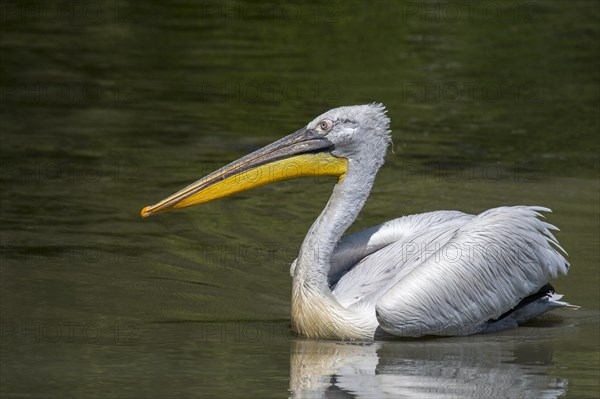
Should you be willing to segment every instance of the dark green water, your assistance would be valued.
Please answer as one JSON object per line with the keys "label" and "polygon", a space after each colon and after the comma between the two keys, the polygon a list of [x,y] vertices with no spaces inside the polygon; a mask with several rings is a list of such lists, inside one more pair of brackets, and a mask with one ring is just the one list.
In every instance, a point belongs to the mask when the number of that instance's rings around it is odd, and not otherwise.
{"label": "dark green water", "polygon": [[[135,2],[3,2],[0,6],[1,168],[1,394],[7,397],[413,397],[506,398],[598,397],[600,372],[599,215],[600,3],[591,1],[465,2],[322,2],[318,3],[174,2],[151,5]],[[352,231],[406,214],[446,208],[478,213],[493,206],[525,204],[547,206],[555,211],[548,219],[562,229],[557,236],[570,255],[571,275],[552,284],[581,310],[555,312],[521,328],[496,335],[357,344],[305,341],[292,336],[289,326],[290,281],[288,269],[309,226],[325,204],[335,180],[309,178],[267,186],[214,203],[143,220],[138,211],[218,167],[299,128],[329,107],[383,101],[392,120],[394,151],[389,152],[370,199]]]}

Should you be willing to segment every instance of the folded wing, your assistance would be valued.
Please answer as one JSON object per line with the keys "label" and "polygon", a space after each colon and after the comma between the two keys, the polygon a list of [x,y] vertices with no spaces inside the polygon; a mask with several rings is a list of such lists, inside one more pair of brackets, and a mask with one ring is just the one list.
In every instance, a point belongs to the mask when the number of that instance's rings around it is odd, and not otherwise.
{"label": "folded wing", "polygon": [[445,243],[435,250],[410,260],[419,264],[407,265],[412,269],[384,293],[377,301],[376,312],[380,326],[389,333],[400,336],[443,335],[464,335],[478,332],[488,320],[497,318],[514,307],[524,298],[536,292],[559,273],[567,274],[568,263],[563,256],[564,252],[550,231],[556,228],[540,219],[540,211],[550,211],[546,208],[518,206],[491,209],[473,218],[454,231]]}

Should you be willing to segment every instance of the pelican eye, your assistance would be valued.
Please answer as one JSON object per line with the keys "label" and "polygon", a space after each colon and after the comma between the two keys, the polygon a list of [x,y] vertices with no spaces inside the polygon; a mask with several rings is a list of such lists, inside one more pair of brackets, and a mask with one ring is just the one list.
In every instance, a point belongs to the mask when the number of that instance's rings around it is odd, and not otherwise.
{"label": "pelican eye", "polygon": [[325,119],[321,121],[318,126],[320,131],[327,132],[334,126],[334,122],[328,119]]}

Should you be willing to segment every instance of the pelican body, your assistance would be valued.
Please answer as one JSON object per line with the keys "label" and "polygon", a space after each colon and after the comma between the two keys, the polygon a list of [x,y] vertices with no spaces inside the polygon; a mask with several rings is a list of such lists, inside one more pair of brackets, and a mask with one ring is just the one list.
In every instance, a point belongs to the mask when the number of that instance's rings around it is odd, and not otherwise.
{"label": "pelican body", "polygon": [[141,212],[144,217],[157,213],[207,202],[265,184],[301,176],[331,175],[339,177],[329,201],[310,229],[291,268],[293,283],[291,307],[292,329],[300,336],[319,339],[371,340],[389,335],[403,337],[467,335],[510,328],[552,309],[571,305],[561,301],[548,282],[559,274],[566,274],[569,266],[562,249],[551,232],[555,227],[543,221],[540,212],[551,211],[543,207],[521,206],[494,208],[475,216],[456,211],[439,211],[401,217],[357,233],[343,236],[366,202],[391,140],[390,121],[382,104],[369,104],[336,108],[319,116],[299,130],[214,172],[154,205],[145,207]]}

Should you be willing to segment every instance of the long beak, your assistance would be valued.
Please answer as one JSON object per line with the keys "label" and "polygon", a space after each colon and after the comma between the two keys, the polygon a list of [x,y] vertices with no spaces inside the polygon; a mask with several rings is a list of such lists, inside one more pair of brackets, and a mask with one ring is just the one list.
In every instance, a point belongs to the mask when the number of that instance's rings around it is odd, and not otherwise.
{"label": "long beak", "polygon": [[348,159],[333,156],[330,152],[333,148],[333,144],[320,134],[312,130],[304,128],[252,153],[241,158],[197,181],[154,205],[144,207],[141,212],[142,217],[147,217],[155,213],[196,205],[228,196],[266,184],[302,176],[308,176],[329,175],[338,176],[340,182],[347,170]]}

